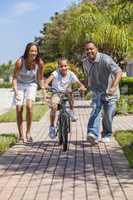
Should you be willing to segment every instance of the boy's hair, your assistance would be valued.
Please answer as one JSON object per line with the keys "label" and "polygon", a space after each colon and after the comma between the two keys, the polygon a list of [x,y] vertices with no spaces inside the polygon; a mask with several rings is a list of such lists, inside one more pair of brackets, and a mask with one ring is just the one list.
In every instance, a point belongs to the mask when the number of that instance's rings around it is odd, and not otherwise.
{"label": "boy's hair", "polygon": [[60,58],[59,57],[58,63],[58,67],[60,65],[61,61],[65,61],[64,60],[68,63],[68,59],[64,57]]}

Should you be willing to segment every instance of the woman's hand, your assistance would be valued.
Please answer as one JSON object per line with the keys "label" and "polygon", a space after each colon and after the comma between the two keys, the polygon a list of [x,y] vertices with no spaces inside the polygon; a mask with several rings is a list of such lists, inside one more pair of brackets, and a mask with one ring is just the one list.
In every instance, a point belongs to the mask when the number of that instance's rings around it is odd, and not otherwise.
{"label": "woman's hand", "polygon": [[15,92],[15,97],[17,101],[20,101],[20,98],[17,91],[15,89],[14,94]]}

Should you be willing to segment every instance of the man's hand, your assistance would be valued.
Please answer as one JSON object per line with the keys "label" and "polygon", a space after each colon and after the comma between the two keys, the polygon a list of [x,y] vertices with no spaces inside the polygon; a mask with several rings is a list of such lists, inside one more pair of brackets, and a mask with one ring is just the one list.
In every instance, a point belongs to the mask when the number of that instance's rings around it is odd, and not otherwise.
{"label": "man's hand", "polygon": [[107,95],[112,96],[113,96],[116,89],[116,87],[112,87],[107,91]]}

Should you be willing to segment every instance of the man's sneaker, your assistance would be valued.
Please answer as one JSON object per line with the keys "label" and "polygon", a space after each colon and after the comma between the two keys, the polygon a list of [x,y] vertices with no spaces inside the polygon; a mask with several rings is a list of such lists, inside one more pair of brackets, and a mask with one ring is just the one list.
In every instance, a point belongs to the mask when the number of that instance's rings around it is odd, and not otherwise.
{"label": "man's sneaker", "polygon": [[110,137],[103,137],[101,141],[104,143],[109,143],[110,141]]}
{"label": "man's sneaker", "polygon": [[50,126],[49,129],[49,136],[52,140],[53,139],[56,137],[56,133],[55,128],[54,126]]}
{"label": "man's sneaker", "polygon": [[77,118],[72,110],[71,112],[70,110],[69,114],[72,122],[73,122],[77,121]]}
{"label": "man's sneaker", "polygon": [[91,143],[93,145],[97,144],[98,142],[95,135],[94,134],[90,132],[90,133],[87,134],[87,141]]}

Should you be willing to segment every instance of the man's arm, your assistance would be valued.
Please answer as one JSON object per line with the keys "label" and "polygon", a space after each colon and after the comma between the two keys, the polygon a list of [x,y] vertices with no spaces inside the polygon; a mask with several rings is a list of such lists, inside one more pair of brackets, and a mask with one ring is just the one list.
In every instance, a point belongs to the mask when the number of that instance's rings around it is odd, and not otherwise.
{"label": "man's arm", "polygon": [[112,96],[114,93],[116,89],[116,88],[118,85],[122,77],[122,71],[118,71],[115,75],[115,78],[113,82],[112,81],[112,86],[111,87],[108,91],[108,93],[107,91],[108,95]]}

